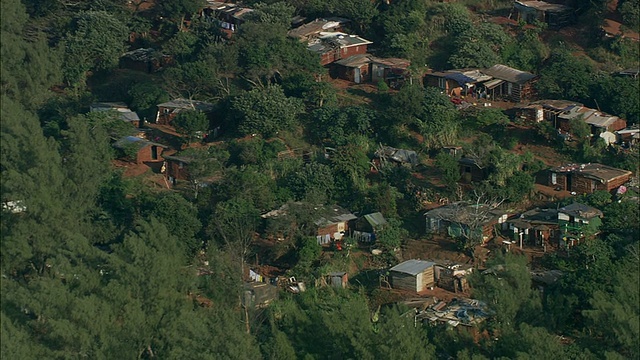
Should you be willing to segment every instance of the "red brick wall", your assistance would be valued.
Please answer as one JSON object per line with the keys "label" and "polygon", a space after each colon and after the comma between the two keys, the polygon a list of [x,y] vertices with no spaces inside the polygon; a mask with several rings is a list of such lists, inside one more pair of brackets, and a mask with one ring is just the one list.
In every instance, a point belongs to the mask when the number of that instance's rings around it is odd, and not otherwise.
{"label": "red brick wall", "polygon": [[[164,160],[161,156],[162,152],[164,149],[161,147],[153,145],[149,145],[144,147],[137,152],[136,163],[141,164],[145,162],[161,162]],[[154,160],[152,157],[152,149],[154,146],[157,150],[157,156]]]}
{"label": "red brick wall", "polygon": [[169,125],[171,121],[175,118],[176,114],[172,111],[175,110],[172,108],[158,107],[158,116],[156,120],[157,125],[158,124],[165,125]]}
{"label": "red brick wall", "polygon": [[346,47],[341,49],[340,52],[340,58],[343,59],[352,56],[360,54],[366,54],[367,52],[367,45],[357,45],[359,46]]}
{"label": "red brick wall", "polygon": [[172,177],[177,180],[188,180],[188,175],[187,164],[183,164],[183,168],[180,168],[180,162],[172,160],[166,160],[166,168],[165,172],[167,177]]}

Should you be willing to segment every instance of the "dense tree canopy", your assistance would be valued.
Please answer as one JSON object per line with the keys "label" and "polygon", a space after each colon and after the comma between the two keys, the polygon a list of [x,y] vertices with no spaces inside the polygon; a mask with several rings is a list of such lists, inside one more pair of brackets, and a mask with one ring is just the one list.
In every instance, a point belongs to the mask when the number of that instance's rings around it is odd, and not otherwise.
{"label": "dense tree canopy", "polygon": [[[549,31],[541,23],[501,26],[488,19],[511,10],[511,1],[443,3],[428,1],[311,0],[245,1],[251,9],[233,31],[199,15],[205,2],[198,0],[6,1],[1,2],[0,211],[0,353],[2,358],[181,359],[333,359],[525,359],[638,358],[638,240],[640,236],[636,187],[618,193],[600,192],[550,204],[534,195],[533,179],[555,163],[596,161],[637,171],[638,151],[598,141],[580,117],[569,124],[575,140],[556,145],[557,130],[544,121],[545,138],[530,124],[507,116],[508,101],[484,105],[474,98],[453,99],[438,88],[420,85],[423,73],[458,67],[488,67],[500,62],[541,76],[536,85],[540,97],[577,101],[638,123],[638,81],[615,73],[637,65],[638,46],[622,38],[598,40],[579,31],[597,27],[608,11],[604,0],[593,1],[577,12],[579,24],[568,31]],[[473,255],[472,293],[449,294],[457,298],[469,296],[486,303],[488,319],[469,332],[415,319],[416,311],[397,302],[412,295],[384,289],[388,267],[415,256],[461,258],[483,240],[478,230],[455,249],[455,239],[424,232],[426,209],[458,200],[473,200],[518,214],[534,207],[557,207],[578,201],[600,209],[604,215],[584,229],[585,239],[570,247],[529,252],[534,262],[499,243],[489,243],[489,260]],[[344,17],[343,31],[373,40],[368,52],[376,56],[409,58],[411,75],[399,90],[382,83],[351,84],[332,78],[306,43],[286,36],[295,15],[313,18]],[[170,125],[153,124],[160,104],[174,98],[196,99],[214,103],[211,113],[180,110]],[[136,162],[115,151],[111,144],[126,135],[142,136],[160,146],[149,161]],[[94,102],[123,102],[145,120],[135,128],[118,111],[90,112]],[[376,158],[385,145],[416,152],[417,162],[411,164]],[[637,27],[637,0],[620,0],[618,10],[625,27]],[[344,228],[325,226],[337,204],[358,217]],[[475,160],[484,179],[470,182],[457,160],[462,156]],[[121,58],[123,53],[141,48],[157,49],[152,57],[133,64]],[[559,280],[545,285],[533,280],[531,270],[561,270]],[[194,141],[212,125],[222,127],[216,141]],[[327,280],[327,274],[347,272],[349,284],[345,289]],[[371,242],[359,242],[352,230],[370,226]],[[278,296],[262,307],[260,288],[274,289]],[[363,215],[381,211],[387,223],[368,224]],[[245,284],[254,271],[264,276],[265,284]],[[326,231],[341,242],[321,246]],[[496,226],[491,232],[511,236]]]}

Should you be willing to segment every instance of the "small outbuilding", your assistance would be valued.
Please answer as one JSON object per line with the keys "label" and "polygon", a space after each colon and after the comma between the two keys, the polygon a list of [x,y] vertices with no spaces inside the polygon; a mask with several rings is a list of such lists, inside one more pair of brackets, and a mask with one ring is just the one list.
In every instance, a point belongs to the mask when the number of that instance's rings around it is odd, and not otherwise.
{"label": "small outbuilding", "polygon": [[262,308],[267,306],[274,300],[278,298],[278,287],[266,283],[258,282],[250,282],[244,284],[244,290],[242,300],[243,306],[250,308]]}
{"label": "small outbuilding", "polygon": [[90,105],[90,112],[113,111],[117,112],[118,116],[122,121],[130,123],[135,127],[139,127],[140,119],[137,113],[128,108],[127,104],[120,102],[102,102],[98,103],[94,103]]}
{"label": "small outbuilding", "polygon": [[492,77],[493,80],[484,83],[487,93],[492,93],[494,97],[506,97],[517,102],[535,97],[535,88],[533,85],[539,77],[531,73],[512,68],[501,64],[497,64],[487,69],[482,70],[482,73]]}
{"label": "small outbuilding", "polygon": [[346,288],[348,283],[348,274],[345,272],[333,272],[326,275],[325,276],[325,281],[327,285],[338,288]]}
{"label": "small outbuilding", "polygon": [[549,170],[548,185],[559,190],[564,190],[574,192],[581,194],[588,194],[600,190],[612,192],[631,179],[633,173],[630,171],[616,168],[596,163],[589,163],[587,164],[568,164],[556,167]]}
{"label": "small outbuilding", "polygon": [[193,110],[201,111],[210,117],[216,107],[213,104],[201,101],[179,98],[163,103],[157,105],[158,109],[155,121],[156,124],[166,125],[170,125],[170,124],[180,111]]}
{"label": "small outbuilding", "polygon": [[137,164],[162,162],[164,160],[161,156],[163,151],[168,148],[167,146],[140,138],[133,136],[127,136],[120,139],[113,144],[113,147],[119,150],[123,153],[124,157],[128,158]]}
{"label": "small outbuilding", "polygon": [[392,288],[417,292],[421,292],[430,287],[434,286],[435,282],[434,271],[434,267],[435,263],[427,261],[415,259],[411,259],[397,265],[390,269],[391,284]]}

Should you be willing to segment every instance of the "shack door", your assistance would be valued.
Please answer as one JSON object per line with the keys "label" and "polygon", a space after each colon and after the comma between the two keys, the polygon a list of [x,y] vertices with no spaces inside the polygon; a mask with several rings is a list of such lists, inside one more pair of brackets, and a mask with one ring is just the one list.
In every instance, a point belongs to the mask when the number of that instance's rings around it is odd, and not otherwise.
{"label": "shack door", "polygon": [[354,82],[358,84],[361,82],[361,72],[360,68],[355,68],[354,71]]}

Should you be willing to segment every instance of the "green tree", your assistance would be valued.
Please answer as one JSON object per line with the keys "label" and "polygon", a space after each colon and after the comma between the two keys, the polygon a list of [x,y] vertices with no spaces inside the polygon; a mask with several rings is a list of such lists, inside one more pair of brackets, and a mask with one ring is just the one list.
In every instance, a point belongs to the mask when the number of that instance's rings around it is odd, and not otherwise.
{"label": "green tree", "polygon": [[[541,71],[539,80],[536,85],[541,96],[547,98],[568,98],[583,102],[587,102],[589,98],[589,90],[593,82],[593,66],[584,58],[579,56],[575,56],[565,49],[554,50],[549,59]],[[569,73],[573,76],[562,76]]]}
{"label": "green tree", "polygon": [[425,331],[419,327],[416,327],[412,318],[407,316],[403,316],[399,309],[395,308],[391,308],[381,314],[377,334],[379,339],[375,343],[375,357],[393,360],[409,359],[421,359],[426,360],[436,358],[436,349],[427,339]]}
{"label": "green tree", "polygon": [[168,101],[170,96],[160,87],[150,82],[135,83],[128,92],[129,100],[129,104],[132,110],[136,111],[142,120],[150,120],[155,118],[158,104]]}
{"label": "green tree", "polygon": [[64,65],[64,73],[67,84],[80,88],[84,87],[88,71],[93,70],[104,70],[116,67],[121,54],[125,52],[125,42],[129,35],[126,26],[111,14],[103,11],[85,11],[77,15],[74,29],[65,39],[66,49]]}
{"label": "green tree", "polygon": [[330,167],[326,165],[318,163],[306,164],[297,172],[291,174],[284,182],[285,186],[291,190],[296,200],[305,200],[311,203],[323,203],[332,198],[335,188],[335,179],[332,171]]}
{"label": "green tree", "polygon": [[441,93],[437,88],[429,88],[425,89],[424,98],[422,104],[422,110],[419,115],[418,127],[421,134],[424,138],[424,144],[429,149],[435,149],[455,143],[458,137],[459,125],[457,120],[458,116],[458,112],[447,96]]}
{"label": "green tree", "polygon": [[8,96],[18,101],[29,109],[34,109],[40,105],[52,94],[49,90],[52,86],[62,80],[62,73],[61,68],[62,64],[61,53],[58,48],[52,48],[47,45],[47,40],[42,32],[32,27],[27,31],[28,17],[21,2],[17,0],[2,1],[1,9],[2,17],[1,31],[2,43],[0,47],[0,68],[2,75],[0,82],[0,90],[2,95]]}
{"label": "green tree", "polygon": [[200,139],[209,128],[209,120],[206,115],[206,114],[200,111],[181,111],[172,122],[178,132],[184,136],[186,136],[187,143],[191,143],[200,136]]}
{"label": "green tree", "polygon": [[[601,339],[604,349],[616,351],[625,358],[637,358],[640,354],[640,313],[637,305],[640,301],[640,288],[636,280],[640,275],[638,264],[638,257],[634,259],[625,259],[622,268],[614,273],[614,284],[612,292],[598,291],[594,292],[593,297],[589,300],[590,308],[582,312],[588,321],[588,329]],[[637,254],[637,242],[636,244],[636,256]]]}
{"label": "green tree", "polygon": [[176,193],[170,193],[152,200],[146,207],[148,207],[148,216],[156,218],[159,221],[167,228],[168,233],[180,239],[179,246],[180,252],[186,255],[190,260],[202,246],[202,241],[197,238],[202,227],[196,207],[182,196]]}
{"label": "green tree", "polygon": [[527,264],[527,258],[508,253],[503,256],[499,256],[486,264],[490,271],[486,273],[475,273],[471,280],[474,298],[485,301],[494,312],[495,327],[504,331],[513,330],[518,320],[522,320],[534,315],[540,311],[540,300],[531,287],[531,276]]}
{"label": "green tree", "polygon": [[402,227],[402,223],[398,220],[393,218],[389,218],[384,226],[379,229],[376,229],[376,240],[377,244],[387,251],[392,252],[401,246],[403,240],[408,236],[408,232]]}
{"label": "green tree", "polygon": [[435,159],[436,163],[436,167],[442,172],[442,181],[447,187],[450,191],[455,191],[457,188],[457,183],[461,177],[460,171],[460,167],[456,158],[444,152],[439,152]]}
{"label": "green tree", "polygon": [[261,23],[273,24],[285,27],[290,27],[291,19],[294,15],[295,8],[289,4],[283,1],[279,1],[277,2],[267,3],[259,2],[253,7],[253,11],[246,15],[246,21],[253,21]]}
{"label": "green tree", "polygon": [[201,0],[168,0],[162,2],[159,7],[160,13],[177,23],[179,28],[181,29],[183,28],[185,16],[195,14],[199,10],[205,5],[205,1]]}
{"label": "green tree", "polygon": [[240,198],[235,198],[217,204],[214,214],[209,225],[209,234],[214,238],[219,240],[219,243],[226,247],[229,252],[233,255],[238,267],[237,270],[240,274],[244,274],[245,268],[245,262],[250,252],[254,237],[260,218],[258,210],[247,200]]}
{"label": "green tree", "polygon": [[217,65],[209,59],[208,61],[200,60],[189,62],[173,67],[166,69],[163,73],[163,87],[173,98],[184,97],[189,99],[204,98],[218,98],[218,89],[220,85],[220,81],[217,70]]}
{"label": "green tree", "polygon": [[224,150],[221,150],[214,147],[211,147],[207,149],[198,149],[192,148],[179,153],[180,156],[184,156],[188,163],[188,178],[193,191],[194,191],[194,198],[197,199],[200,190],[203,186],[203,181],[221,171],[229,157],[229,153]]}
{"label": "green tree", "polygon": [[625,25],[637,32],[640,30],[640,3],[636,0],[625,0],[618,6],[618,10],[622,16]]}
{"label": "green tree", "polygon": [[291,129],[296,123],[297,116],[303,111],[303,105],[299,99],[286,97],[281,87],[277,86],[269,86],[263,89],[256,88],[233,99],[231,109],[233,118],[237,123],[237,130],[242,135],[254,134],[255,133],[260,134],[267,138],[275,135],[278,131],[283,130]]}

